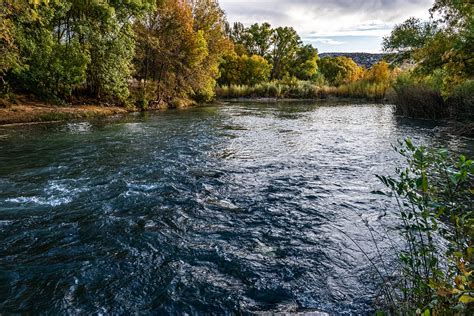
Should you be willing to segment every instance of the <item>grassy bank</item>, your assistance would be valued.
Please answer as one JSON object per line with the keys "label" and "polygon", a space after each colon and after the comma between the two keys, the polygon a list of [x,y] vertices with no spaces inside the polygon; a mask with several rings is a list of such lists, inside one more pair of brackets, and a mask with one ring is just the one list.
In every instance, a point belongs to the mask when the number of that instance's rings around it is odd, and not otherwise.
{"label": "grassy bank", "polygon": [[396,106],[396,113],[407,117],[416,118],[441,119],[449,118],[457,120],[470,121],[474,121],[474,81],[468,81],[464,84],[456,88],[450,96],[443,96],[442,92],[435,86],[422,82],[414,82],[412,81],[406,82],[399,80],[394,86],[396,94],[395,102]]}
{"label": "grassy bank", "polygon": [[108,116],[118,114],[128,113],[130,111],[121,107],[109,107],[94,105],[84,105],[56,106],[37,101],[20,99],[16,104],[13,104],[4,102],[0,108],[0,125],[23,123],[42,122],[64,121],[69,120],[82,119]]}
{"label": "grassy bank", "polygon": [[216,92],[217,97],[222,98],[266,98],[289,99],[323,99],[329,97],[356,98],[374,100],[381,100],[385,98],[388,88],[386,84],[372,83],[365,81],[360,81],[336,87],[324,86],[318,86],[311,82],[305,81],[300,81],[295,83],[273,82],[258,84],[253,86],[243,85],[233,85],[217,87]]}

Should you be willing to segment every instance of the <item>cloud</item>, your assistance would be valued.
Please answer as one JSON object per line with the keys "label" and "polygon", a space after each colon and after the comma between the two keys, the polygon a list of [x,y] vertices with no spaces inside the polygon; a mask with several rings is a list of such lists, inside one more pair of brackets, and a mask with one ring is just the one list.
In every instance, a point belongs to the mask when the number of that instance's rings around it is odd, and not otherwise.
{"label": "cloud", "polygon": [[[359,36],[382,37],[389,34],[394,25],[412,16],[423,18],[428,18],[428,10],[434,0],[309,0],[220,0],[221,6],[226,12],[230,22],[242,22],[247,25],[255,23],[268,22],[274,26],[293,26],[301,36],[309,41],[314,42],[314,38],[328,39],[338,36]],[[344,46],[338,41],[334,41],[332,45]]]}
{"label": "cloud", "polygon": [[329,38],[305,38],[303,39],[309,42],[311,42],[324,44],[331,45],[341,45],[347,43],[345,42],[339,41]]}

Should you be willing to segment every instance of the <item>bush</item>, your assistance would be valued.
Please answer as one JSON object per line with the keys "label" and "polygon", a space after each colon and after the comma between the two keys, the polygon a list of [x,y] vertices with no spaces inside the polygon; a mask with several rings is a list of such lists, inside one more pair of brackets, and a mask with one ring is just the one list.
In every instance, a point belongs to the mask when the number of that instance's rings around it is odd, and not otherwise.
{"label": "bush", "polygon": [[399,205],[399,217],[401,225],[401,233],[406,245],[399,254],[399,264],[398,277],[384,285],[386,295],[385,300],[387,304],[384,309],[395,314],[453,315],[470,314],[474,311],[474,244],[474,219],[473,200],[474,162],[461,155],[456,161],[450,157],[446,150],[435,150],[422,147],[416,147],[407,139],[397,150],[406,159],[406,168],[397,169],[397,178],[387,177],[379,177],[382,182],[394,192]]}
{"label": "bush", "polygon": [[437,119],[449,116],[449,112],[440,91],[435,89],[435,84],[437,80],[433,80],[431,87],[429,83],[430,79],[424,78],[424,80],[415,79],[411,73],[407,72],[399,75],[394,85],[394,89],[396,93],[396,98],[395,102],[396,106],[396,114],[414,118],[422,118]]}
{"label": "bush", "polygon": [[448,104],[449,109],[451,117],[460,119],[469,120],[474,120],[474,80],[469,80],[454,89],[453,96],[447,99],[446,103]]}

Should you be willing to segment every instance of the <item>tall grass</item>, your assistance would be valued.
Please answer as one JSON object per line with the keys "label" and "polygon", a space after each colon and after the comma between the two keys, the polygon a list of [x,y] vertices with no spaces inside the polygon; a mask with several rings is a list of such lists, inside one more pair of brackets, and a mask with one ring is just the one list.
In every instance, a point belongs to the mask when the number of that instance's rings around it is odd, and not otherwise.
{"label": "tall grass", "polygon": [[302,99],[318,99],[330,97],[359,98],[375,100],[379,100],[385,97],[389,85],[378,83],[373,83],[361,80],[347,85],[342,85],[338,87],[320,86],[308,81],[299,81],[291,83],[276,81],[259,84],[254,86],[240,85],[221,86],[217,87],[216,92],[217,97],[222,98],[270,98],[283,99],[287,98]]}

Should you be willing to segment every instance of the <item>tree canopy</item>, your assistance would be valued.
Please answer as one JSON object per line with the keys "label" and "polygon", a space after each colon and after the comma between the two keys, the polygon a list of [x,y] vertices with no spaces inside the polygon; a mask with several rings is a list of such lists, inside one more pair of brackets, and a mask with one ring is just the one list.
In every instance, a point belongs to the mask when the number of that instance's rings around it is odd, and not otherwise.
{"label": "tree canopy", "polygon": [[427,76],[435,74],[442,76],[441,92],[446,97],[450,96],[456,88],[472,81],[474,76],[474,6],[471,0],[436,0],[430,11],[431,17],[430,21],[425,22],[412,18],[395,27],[390,36],[384,39],[384,49],[389,52],[394,52],[400,55],[404,59],[411,59],[416,63],[415,76],[420,80]]}
{"label": "tree canopy", "polygon": [[[174,98],[185,98],[208,99],[212,97],[222,55],[231,48],[231,44],[225,35],[225,16],[216,0],[190,0],[186,1],[162,0],[90,1],[77,0],[35,1],[22,1],[6,0],[0,9],[0,76],[4,90],[14,86],[16,90],[33,93],[39,96],[54,100],[69,100],[77,95],[95,98],[100,101],[126,103],[130,101],[130,92],[138,85],[129,85],[133,78],[147,82],[139,86],[143,89],[153,84],[155,93],[149,101],[170,102]],[[143,91],[141,95],[146,96],[150,91]]]}
{"label": "tree canopy", "polygon": [[[290,27],[280,27],[273,29],[269,23],[258,24],[254,24],[247,28],[241,23],[236,22],[231,26],[226,24],[226,33],[229,38],[234,44],[234,50],[230,55],[226,57],[221,65],[221,73],[225,75],[219,83],[232,84],[230,83],[238,84],[247,83],[254,84],[268,80],[279,80],[293,77],[300,80],[310,80],[317,74],[317,62],[319,58],[317,49],[311,46],[303,44],[300,37],[294,29]],[[252,78],[244,79],[240,76],[239,78],[226,77],[226,75],[232,73],[235,68],[235,61],[252,60],[261,68],[255,70],[261,74],[255,77],[252,73]],[[266,77],[266,68],[270,67],[270,74]]]}

